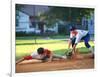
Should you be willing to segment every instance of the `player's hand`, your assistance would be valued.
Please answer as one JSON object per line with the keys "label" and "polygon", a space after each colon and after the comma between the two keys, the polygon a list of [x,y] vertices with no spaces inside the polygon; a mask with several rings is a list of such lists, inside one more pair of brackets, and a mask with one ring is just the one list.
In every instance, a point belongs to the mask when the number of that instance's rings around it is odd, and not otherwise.
{"label": "player's hand", "polygon": [[68,51],[72,51],[72,49],[70,48],[68,49],[66,50]]}
{"label": "player's hand", "polygon": [[46,61],[49,62],[51,62],[51,60]]}
{"label": "player's hand", "polygon": [[69,49],[66,51],[71,52],[73,51],[73,49]]}

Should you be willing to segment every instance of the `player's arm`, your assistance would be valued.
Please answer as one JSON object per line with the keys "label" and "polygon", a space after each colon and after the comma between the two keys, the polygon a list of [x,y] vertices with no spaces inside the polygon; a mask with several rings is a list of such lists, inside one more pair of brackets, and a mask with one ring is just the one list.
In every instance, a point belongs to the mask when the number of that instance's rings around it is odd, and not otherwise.
{"label": "player's arm", "polygon": [[72,41],[73,35],[70,31],[70,37],[68,41],[68,48],[69,50],[72,44]]}
{"label": "player's arm", "polygon": [[79,42],[81,39],[80,35],[77,35],[76,37],[75,44],[74,44],[72,49],[73,53],[73,55],[76,51],[76,47]]}
{"label": "player's arm", "polygon": [[51,62],[53,58],[53,52],[50,52],[50,56],[48,62]]}
{"label": "player's arm", "polygon": [[73,48],[72,49],[72,53],[75,54],[76,46],[78,44],[74,44]]}
{"label": "player's arm", "polygon": [[71,45],[71,39],[69,39],[68,42],[68,49],[70,49]]}

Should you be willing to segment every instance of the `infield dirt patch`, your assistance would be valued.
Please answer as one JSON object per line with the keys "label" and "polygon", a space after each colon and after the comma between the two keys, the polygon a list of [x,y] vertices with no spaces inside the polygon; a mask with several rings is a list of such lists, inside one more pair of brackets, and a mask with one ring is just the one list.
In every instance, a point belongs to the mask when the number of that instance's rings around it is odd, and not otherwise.
{"label": "infield dirt patch", "polygon": [[81,55],[86,57],[79,59],[65,60],[60,60],[49,62],[41,63],[41,61],[37,60],[33,60],[35,59],[31,60],[27,61],[27,60],[20,63],[16,65],[16,73],[22,73],[29,72],[33,72],[48,71],[52,71],[65,70],[80,69],[93,69],[94,67],[94,59],[89,57],[86,55]]}

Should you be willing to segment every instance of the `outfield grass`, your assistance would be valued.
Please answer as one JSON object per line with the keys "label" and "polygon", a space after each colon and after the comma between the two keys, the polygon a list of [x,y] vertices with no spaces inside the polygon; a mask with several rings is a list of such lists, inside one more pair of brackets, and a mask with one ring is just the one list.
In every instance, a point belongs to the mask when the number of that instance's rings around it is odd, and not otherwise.
{"label": "outfield grass", "polygon": [[48,37],[49,37],[53,39],[58,39],[59,38],[60,39],[64,39],[69,38],[69,35],[49,35],[47,36],[28,36],[20,37],[16,37],[16,39],[22,40],[22,39],[26,40],[38,38],[36,39],[42,39]]}
{"label": "outfield grass", "polygon": [[[16,42],[16,60],[24,56],[29,55],[33,52],[36,51],[37,48],[42,47],[52,50],[53,52],[57,54],[64,55],[65,52],[68,46],[67,40],[62,39],[64,40],[57,39],[53,40],[54,39],[37,39],[36,44],[35,43],[34,39],[27,39],[25,38],[19,39],[17,37]],[[86,49],[83,42],[82,42],[78,44],[77,47],[78,48],[80,49],[81,53],[87,53],[88,51],[87,47]],[[94,46],[94,45],[93,41],[88,42],[92,45],[91,46],[95,47]]]}

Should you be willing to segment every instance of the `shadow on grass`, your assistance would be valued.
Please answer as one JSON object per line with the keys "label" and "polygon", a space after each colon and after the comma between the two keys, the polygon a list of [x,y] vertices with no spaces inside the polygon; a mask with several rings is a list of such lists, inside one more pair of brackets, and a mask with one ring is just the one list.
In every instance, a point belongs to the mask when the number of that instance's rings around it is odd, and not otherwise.
{"label": "shadow on grass", "polygon": [[40,44],[40,45],[44,44],[48,44],[59,43],[63,41],[67,41],[65,40],[57,40],[59,41],[54,41],[50,42],[46,41],[48,42],[44,42],[38,43],[39,42],[31,43],[33,42],[29,43],[18,43],[15,45],[33,45]]}
{"label": "shadow on grass", "polygon": [[[77,48],[79,49],[79,53],[84,54],[90,53],[91,52],[87,49],[89,48],[83,47],[79,47],[81,48]],[[61,49],[59,50],[55,50],[54,53],[57,54],[64,55],[67,50],[68,49]],[[94,48],[94,46],[91,47]]]}

